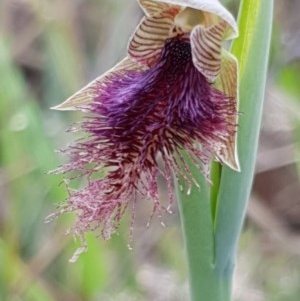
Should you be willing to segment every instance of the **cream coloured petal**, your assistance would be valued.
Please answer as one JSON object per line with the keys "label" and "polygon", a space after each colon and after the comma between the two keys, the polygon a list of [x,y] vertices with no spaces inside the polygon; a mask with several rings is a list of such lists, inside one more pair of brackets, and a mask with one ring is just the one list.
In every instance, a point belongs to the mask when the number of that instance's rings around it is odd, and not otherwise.
{"label": "cream coloured petal", "polygon": [[[223,49],[222,52],[221,70],[219,76],[213,85],[217,89],[221,91],[225,94],[231,97],[232,104],[233,110],[237,113],[238,109],[238,63],[236,59],[232,54],[227,51]],[[220,150],[216,155],[219,160],[224,163],[231,168],[237,171],[240,171],[240,167],[238,158],[237,143],[237,137],[236,126],[238,123],[238,114],[233,114],[228,116],[228,121],[232,126],[232,131],[234,134],[230,136],[223,149]]]}
{"label": "cream coloured petal", "polygon": [[129,56],[136,60],[140,63],[149,67],[153,65],[157,60],[160,54],[161,50],[165,43],[166,39],[170,37],[170,32],[174,25],[174,18],[178,11],[179,10],[173,8],[166,11],[162,14],[155,15],[148,17],[143,18],[141,22],[129,42],[128,48],[128,52]]}
{"label": "cream coloured petal", "polygon": [[155,15],[161,13],[161,12],[170,8],[170,5],[165,3],[161,3],[155,2],[151,0],[138,0],[138,2],[140,6],[147,16]]}
{"label": "cream coloured petal", "polygon": [[207,25],[211,25],[223,19],[229,25],[225,34],[224,39],[232,39],[238,37],[238,27],[236,22],[234,18],[230,12],[217,0],[153,0],[161,3],[166,3],[176,5],[183,7],[188,7],[208,13],[206,17],[212,21],[213,23]]}
{"label": "cream coloured petal", "polygon": [[222,21],[208,28],[206,28],[200,25],[196,26],[192,31],[190,36],[191,46],[192,52],[193,62],[195,66],[206,78],[208,82],[213,83],[219,74],[221,66],[221,60],[222,44],[223,36],[227,26],[227,22]]}
{"label": "cream coloured petal", "polygon": [[83,106],[88,104],[94,100],[98,95],[100,89],[104,86],[116,75],[122,74],[126,71],[133,70],[145,70],[146,68],[130,58],[127,57],[124,59],[111,69],[91,82],[62,103],[52,108],[52,109],[57,110],[79,110]]}

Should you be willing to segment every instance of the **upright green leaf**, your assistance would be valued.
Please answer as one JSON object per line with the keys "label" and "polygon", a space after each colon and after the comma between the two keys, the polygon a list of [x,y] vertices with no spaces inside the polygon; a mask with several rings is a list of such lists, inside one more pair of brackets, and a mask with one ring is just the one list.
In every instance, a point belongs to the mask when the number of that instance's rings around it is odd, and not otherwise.
{"label": "upright green leaf", "polygon": [[240,84],[239,88],[240,94],[240,105],[239,110],[241,114],[239,121],[238,138],[238,145],[241,168],[241,173],[237,173],[225,167],[222,167],[221,180],[219,190],[219,195],[215,233],[216,255],[216,268],[222,272],[231,271],[236,249],[237,243],[243,222],[247,203],[251,189],[254,171],[261,121],[270,45],[273,11],[273,0],[243,0],[241,6],[239,20],[240,38],[235,41],[232,47],[232,52],[237,58],[239,62],[239,66]]}

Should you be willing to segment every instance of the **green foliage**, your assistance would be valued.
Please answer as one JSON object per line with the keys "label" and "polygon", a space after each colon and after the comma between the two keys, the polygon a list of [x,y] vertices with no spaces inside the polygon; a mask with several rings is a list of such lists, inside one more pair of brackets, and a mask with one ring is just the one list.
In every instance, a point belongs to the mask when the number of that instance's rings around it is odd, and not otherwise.
{"label": "green foliage", "polygon": [[[240,37],[232,44],[232,52],[239,61],[239,78],[240,104],[239,109],[242,114],[239,121],[238,140],[239,157],[241,166],[241,173],[235,172],[223,166],[220,173],[215,165],[212,170],[213,188],[209,188],[202,176],[198,176],[201,187],[200,194],[195,192],[189,197],[183,192],[179,192],[182,222],[185,236],[190,273],[192,300],[220,300],[227,301],[231,299],[231,281],[237,244],[245,214],[246,206],[250,193],[253,177],[261,121],[270,45],[273,13],[273,1],[245,0],[241,2],[239,22]],[[210,189],[212,202],[210,203],[209,191]]]}
{"label": "green foliage", "polygon": [[252,1],[244,0],[241,5],[239,20],[240,34],[240,38],[235,41],[232,46],[232,52],[237,58],[239,62],[239,73],[240,79],[239,83],[240,99],[239,111],[242,113],[239,120],[238,141],[239,156],[242,172],[239,174],[234,172],[225,167],[222,167],[221,180],[219,191],[219,203],[216,226],[216,264],[219,270],[224,270],[233,263],[234,259],[237,242],[241,229],[245,213],[247,201],[249,198],[253,179],[259,135],[261,124],[264,95],[265,89],[271,37],[271,32],[273,16],[273,1]]}

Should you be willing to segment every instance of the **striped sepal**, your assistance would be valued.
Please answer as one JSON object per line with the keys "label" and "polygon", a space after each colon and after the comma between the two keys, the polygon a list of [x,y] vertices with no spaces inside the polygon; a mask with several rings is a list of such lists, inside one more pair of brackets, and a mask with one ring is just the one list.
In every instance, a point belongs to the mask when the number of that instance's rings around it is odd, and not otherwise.
{"label": "striped sepal", "polygon": [[206,78],[210,83],[213,83],[219,74],[221,66],[221,56],[223,36],[227,26],[226,22],[223,21],[208,28],[205,28],[200,25],[194,28],[191,34],[191,42],[193,61],[195,66]]}
{"label": "striped sepal", "polygon": [[[223,20],[227,23],[226,30],[224,34],[224,39],[232,39],[238,37],[238,27],[236,22],[234,18],[230,12],[221,4],[219,0],[155,0],[155,2],[164,3],[169,4],[173,6],[178,6],[184,8],[191,8],[203,12],[207,21],[210,21],[206,25],[210,25],[214,24],[218,20]],[[210,22],[213,21],[213,23]]]}
{"label": "striped sepal", "polygon": [[70,97],[64,102],[52,108],[56,110],[78,110],[91,102],[98,96],[101,91],[101,87],[109,83],[110,80],[115,76],[131,70],[145,70],[146,68],[134,61],[130,58],[127,57],[124,59],[111,69],[104,74],[94,80]]}
{"label": "striped sepal", "polygon": [[[238,64],[236,58],[231,54],[223,49],[222,54],[221,69],[220,74],[213,86],[227,95],[231,97],[232,105],[236,113],[238,112]],[[234,115],[228,115],[228,121],[232,126],[233,135],[229,137],[224,148],[217,154],[218,159],[227,165],[231,168],[235,170],[240,171],[237,149],[237,139],[236,126],[238,123],[238,114]]]}
{"label": "striped sepal", "polygon": [[141,7],[147,16],[151,16],[154,15],[159,14],[163,11],[170,9],[170,4],[156,2],[149,0],[138,0],[139,3]]}
{"label": "striped sepal", "polygon": [[157,60],[160,54],[161,50],[164,45],[165,41],[170,35],[170,31],[174,24],[174,18],[178,11],[174,9],[166,11],[161,15],[156,15],[144,18],[136,30],[129,43],[128,50],[128,54],[133,58],[139,62],[150,67],[154,65]]}

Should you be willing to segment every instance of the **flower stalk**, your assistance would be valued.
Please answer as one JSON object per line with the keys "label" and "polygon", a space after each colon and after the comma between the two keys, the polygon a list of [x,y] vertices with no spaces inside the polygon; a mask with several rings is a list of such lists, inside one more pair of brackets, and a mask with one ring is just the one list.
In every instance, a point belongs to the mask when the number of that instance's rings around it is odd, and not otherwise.
{"label": "flower stalk", "polygon": [[252,184],[261,120],[270,44],[272,22],[273,0],[243,0],[240,7],[239,22],[240,38],[233,43],[231,51],[237,58],[239,62],[239,89],[240,101],[239,110],[242,114],[239,121],[238,144],[241,173],[237,173],[224,166],[213,166],[212,187],[208,185],[196,169],[194,175],[201,184],[201,192],[193,191],[189,197],[182,191],[178,190],[179,203],[183,230],[185,240],[189,270],[191,294],[191,301],[231,301],[232,280],[238,240],[243,222]]}

